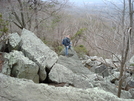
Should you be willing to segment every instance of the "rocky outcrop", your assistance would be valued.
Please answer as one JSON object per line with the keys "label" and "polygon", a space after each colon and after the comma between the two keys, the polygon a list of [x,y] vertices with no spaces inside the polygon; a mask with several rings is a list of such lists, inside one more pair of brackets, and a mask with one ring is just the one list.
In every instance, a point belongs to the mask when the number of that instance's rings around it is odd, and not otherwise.
{"label": "rocky outcrop", "polygon": [[0,73],[0,101],[133,101],[133,99],[126,99],[116,98],[118,97],[109,92],[105,92],[105,91],[99,88],[97,88],[81,89],[70,87],[58,87],[50,86],[46,84],[36,84],[29,80],[14,78],[4,75]]}
{"label": "rocky outcrop", "polygon": [[55,64],[53,68],[51,70],[49,74],[49,79],[54,82],[59,83],[64,83],[73,84],[73,80],[74,74],[71,70],[60,64]]}
{"label": "rocky outcrop", "polygon": [[[112,84],[110,81],[115,78],[111,77],[111,73],[115,75],[114,76],[118,78],[118,75],[116,75],[115,71],[119,73],[119,69],[111,66],[114,66],[110,63],[114,62],[118,63],[117,59],[113,59],[113,62],[111,59],[105,60],[96,56],[90,57],[86,56],[86,60],[83,62],[81,62],[73,48],[69,49],[69,55],[68,57],[64,56],[64,50],[60,53],[62,53],[58,58],[58,55],[52,50],[47,46],[37,37],[31,32],[25,29],[23,29],[22,33],[19,37],[16,33],[10,34],[9,39],[9,47],[8,47],[10,51],[4,55],[5,60],[4,63],[2,72],[5,74],[19,78],[31,79],[30,84],[32,85],[36,85],[31,81],[37,82],[38,84],[39,80],[42,83],[44,82],[46,83],[65,84],[64,86],[70,85],[74,87],[75,87],[76,90],[75,89],[74,93],[72,87],[68,87],[67,92],[70,93],[70,89],[71,90],[73,94],[69,95],[72,101],[73,100],[77,100],[76,98],[72,98],[72,95],[77,94],[75,93],[80,91],[76,88],[82,88],[81,90],[83,91],[82,92],[91,94],[88,90],[90,88],[103,91],[104,90],[109,93],[114,93],[112,94],[117,95],[117,85]],[[123,91],[122,89],[122,92],[121,97],[124,98],[132,98],[133,91]],[[61,91],[60,89],[58,93],[56,92],[58,91],[53,91],[50,89],[44,95],[48,95],[49,91],[50,93],[54,93],[66,95],[66,94]],[[49,88],[51,87],[49,86],[44,84],[45,88],[43,88],[41,83],[40,86],[35,86],[46,90],[47,87]],[[18,80],[18,86],[20,81],[17,79],[15,79],[9,78],[13,80]],[[59,88],[66,91],[66,87],[62,87],[64,88]],[[30,98],[28,96],[25,100],[29,99],[34,96],[30,96]],[[37,97],[41,98],[41,101],[43,97],[37,95]],[[57,99],[61,99],[61,101],[63,101],[63,96],[62,98],[55,98]],[[39,93],[38,93],[33,90],[35,92],[32,94],[41,94]],[[91,69],[84,67],[88,65]],[[40,92],[44,94],[43,90],[42,90],[38,92]],[[2,95],[2,99],[7,98]],[[14,94],[10,96],[14,96],[18,99]],[[51,101],[50,97],[47,101]],[[97,99],[98,101],[98,95],[95,100]],[[17,82],[13,84],[17,85]],[[89,98],[85,98],[89,100],[91,99]],[[91,72],[90,70],[94,71],[95,72]],[[86,64],[84,66],[82,63]],[[82,90],[84,88],[85,90],[86,91]],[[2,76],[6,78],[6,77],[2,75]],[[101,91],[97,91],[97,93],[99,92]],[[81,97],[83,97],[83,93],[82,95]],[[77,99],[81,100],[81,98]],[[20,93],[23,95],[25,94]],[[26,93],[28,93],[27,90]],[[5,93],[8,94],[8,92]],[[17,88],[20,89],[22,88]]]}
{"label": "rocky outcrop", "polygon": [[134,88],[130,89],[129,91],[132,95],[132,99],[134,99]]}
{"label": "rocky outcrop", "polygon": [[133,73],[134,75],[134,56],[132,56],[128,62],[128,68],[126,68],[128,72]]}
{"label": "rocky outcrop", "polygon": [[3,67],[2,72],[3,73],[7,75],[11,75],[11,76],[19,78],[23,78],[30,79],[37,83],[39,82],[39,78],[38,73],[39,68],[37,64],[30,60],[26,57],[24,56],[22,52],[17,51],[13,50],[15,51],[8,53],[10,54],[6,53],[5,52],[4,57],[5,59]]}
{"label": "rocky outcrop", "polygon": [[[94,56],[84,56],[86,57],[82,62],[86,67],[90,67],[89,69],[93,72],[98,74],[102,76],[103,76],[104,79],[100,81],[99,78],[96,82],[96,80],[92,81],[92,83],[93,87],[98,86],[96,87],[101,87],[103,89],[107,91],[109,91],[116,95],[118,91],[119,79],[120,71],[119,73],[120,63],[119,64],[121,57],[120,55],[116,55],[115,57],[114,55],[112,59],[104,59],[100,57]],[[123,90],[122,91],[121,97],[126,98],[133,98],[132,95],[133,95],[133,91],[128,91],[129,89],[133,89],[134,86],[133,81],[133,76],[131,76],[132,69],[130,73],[127,71],[129,70],[125,71],[124,71],[123,75],[125,75],[121,78],[123,78],[123,82],[122,87]]]}
{"label": "rocky outcrop", "polygon": [[[72,47],[68,49],[68,57],[70,57],[74,55],[77,57],[76,53],[73,48],[74,47]],[[64,48],[60,53],[60,55],[65,56],[65,46]]]}
{"label": "rocky outcrop", "polygon": [[90,82],[94,81],[94,77],[93,73],[87,74],[89,75],[83,74],[78,74],[73,72],[73,71],[66,67],[60,64],[55,64],[53,68],[51,70],[49,74],[49,78],[52,82],[59,83],[64,83],[72,85],[75,87],[80,88],[92,88],[94,87],[92,83]]}
{"label": "rocky outcrop", "polygon": [[84,67],[84,66],[81,61],[78,57],[77,53],[75,52],[73,48],[70,50],[69,51],[69,57],[66,57],[62,55],[60,55],[58,60],[57,63],[62,65],[71,70],[72,70],[73,73],[80,74],[90,74],[91,72],[88,68]]}
{"label": "rocky outcrop", "polygon": [[51,69],[51,68],[55,63],[58,59],[58,55],[52,50],[47,46],[38,38],[37,37],[35,34],[25,29],[23,29],[21,36],[21,49],[22,51],[25,55],[27,57],[36,63],[39,67],[40,68],[39,73],[40,80],[43,81],[46,79],[46,72],[45,70],[46,68]]}
{"label": "rocky outcrop", "polygon": [[[56,63],[58,59],[58,55],[41,41],[35,34],[25,29],[23,29],[20,37],[17,33],[15,33],[9,34],[8,39],[8,47],[9,53],[8,53],[4,56],[6,61],[5,62],[3,68],[3,73],[10,75],[15,77],[24,78],[30,79],[36,82],[41,82],[45,80],[47,76],[46,69],[46,67],[49,71],[55,63]],[[32,69],[33,67],[33,71]],[[17,51],[14,51],[15,50]]]}
{"label": "rocky outcrop", "polygon": [[130,66],[131,65],[134,65],[134,56],[132,56],[129,61]]}
{"label": "rocky outcrop", "polygon": [[94,77],[90,75],[94,75],[95,74],[88,69],[89,68],[84,67],[84,66],[78,57],[77,53],[73,50],[73,47],[70,51],[69,49],[69,55],[68,57],[64,56],[64,52],[63,52],[64,48],[62,51],[63,53],[63,54],[60,55],[58,60],[57,63],[57,65],[56,63],[52,69],[51,69],[49,74],[49,78],[52,82],[61,83],[65,83],[70,84],[76,87],[81,88],[92,88],[93,86],[91,82],[91,79],[94,79],[89,77]]}
{"label": "rocky outcrop", "polygon": [[8,50],[10,51],[15,50],[19,50],[20,46],[21,45],[19,45],[21,40],[20,36],[16,33],[11,33],[13,34],[9,34],[8,39],[9,44],[8,45]]}
{"label": "rocky outcrop", "polygon": [[108,76],[109,75],[108,68],[107,66],[102,64],[102,65],[97,66],[93,66],[90,70],[93,72],[98,74],[104,77]]}

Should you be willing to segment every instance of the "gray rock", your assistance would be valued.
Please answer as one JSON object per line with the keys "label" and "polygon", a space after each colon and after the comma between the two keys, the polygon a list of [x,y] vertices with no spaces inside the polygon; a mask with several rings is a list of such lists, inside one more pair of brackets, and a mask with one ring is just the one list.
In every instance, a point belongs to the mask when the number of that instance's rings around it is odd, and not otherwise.
{"label": "gray rock", "polygon": [[134,79],[130,79],[127,83],[129,87],[130,87],[134,88]]}
{"label": "gray rock", "polygon": [[119,78],[120,74],[120,72],[116,72],[116,70],[113,74],[108,77],[110,80],[109,81],[115,78]]}
{"label": "gray rock", "polygon": [[130,66],[131,65],[134,65],[134,56],[132,56],[129,61]]}
{"label": "gray rock", "polygon": [[112,59],[105,59],[105,64],[109,65],[111,67],[115,67],[113,63]]}
{"label": "gray rock", "polygon": [[9,41],[8,47],[9,45],[8,49],[9,47],[9,51],[14,50],[19,50],[19,44],[21,40],[20,36],[16,33],[11,33],[13,34],[9,34],[8,38],[9,37],[8,43]]}
{"label": "gray rock", "polygon": [[112,61],[115,62],[120,62],[121,58],[121,55],[118,55],[116,54],[112,56]]}
{"label": "gray rock", "polygon": [[97,61],[93,61],[90,59],[89,58],[86,62],[86,64],[92,67],[94,66],[98,66],[102,64],[101,62]]}
{"label": "gray rock", "polygon": [[40,69],[39,73],[40,77],[40,80],[43,81],[46,79],[46,72],[45,70],[46,68],[51,69],[51,67],[55,64],[58,59],[58,55],[52,50],[47,46],[38,38],[37,37],[35,34],[25,29],[23,29],[21,36],[22,41],[21,44],[21,48],[26,57],[27,57],[32,60],[38,65]]}
{"label": "gray rock", "polygon": [[92,84],[90,76],[89,79],[87,75],[79,75],[75,74],[73,77],[73,85],[78,88],[93,88],[93,84]]}
{"label": "gray rock", "polygon": [[29,80],[20,79],[16,78],[14,78],[4,75],[0,73],[0,101],[45,101],[43,100],[48,101],[133,101],[133,99],[125,99],[119,98],[111,93],[109,92],[107,92],[99,88],[97,88],[81,89],[70,87],[57,87],[51,86],[44,84],[36,84]]}
{"label": "gray rock", "polygon": [[93,61],[97,60],[98,57],[96,56],[90,56],[90,59]]}
{"label": "gray rock", "polygon": [[91,79],[90,77],[83,74],[84,75],[78,75],[74,73],[69,69],[64,66],[59,64],[55,64],[53,68],[51,70],[49,74],[49,79],[54,82],[59,83],[65,83],[70,84],[76,87],[81,88],[92,88],[93,86],[91,82],[90,83]]}
{"label": "gray rock", "polygon": [[83,60],[88,60],[89,58],[89,56],[87,55],[83,55],[82,61]]}
{"label": "gray rock", "polygon": [[0,51],[3,52],[5,51],[7,43],[6,45],[7,40],[6,42],[6,40],[2,41],[0,43]]}
{"label": "gray rock", "polygon": [[8,65],[8,60],[5,60],[3,65],[2,66],[2,73],[10,76],[11,74],[11,69],[13,68]]}
{"label": "gray rock", "polygon": [[104,77],[108,76],[109,74],[108,69],[109,68],[104,65],[99,65],[101,66],[95,66],[90,69],[91,71],[100,75]]}
{"label": "gray rock", "polygon": [[[59,71],[61,71],[57,73],[62,74],[64,73],[65,74],[62,78],[65,76],[70,74],[71,73],[71,74],[70,76],[72,77],[67,76],[68,77],[70,77],[66,80],[69,80],[70,83],[74,85],[75,87],[82,88],[92,88],[93,86],[90,79],[94,79],[92,78],[90,78],[94,73],[90,71],[87,67],[84,67],[82,63],[78,57],[76,52],[73,50],[72,49],[73,53],[73,56],[65,57],[67,56],[60,55],[57,63],[62,65],[63,66],[65,67],[63,68],[67,68],[67,69],[63,69],[59,68],[61,70],[58,70]],[[70,72],[64,71],[65,70],[69,69],[68,71]],[[55,78],[57,77],[55,74]],[[57,70],[54,70],[56,71],[57,71]],[[68,82],[68,81],[65,81],[67,82]]]}
{"label": "gray rock", "polygon": [[101,57],[99,57],[95,60],[100,62],[102,63],[105,63],[105,60]]}
{"label": "gray rock", "polygon": [[130,94],[131,92],[132,97],[130,98],[134,99],[134,88],[130,88],[132,89],[129,89]]}
{"label": "gray rock", "polygon": [[[110,92],[114,94],[115,95],[117,95],[118,89],[116,85],[112,84],[109,82],[100,82],[101,86],[101,88],[107,92]],[[130,92],[123,90],[121,90],[121,98],[128,99],[130,99],[132,96]]]}
{"label": "gray rock", "polygon": [[86,64],[91,65],[89,63],[93,61],[91,59],[87,59],[86,62]]}
{"label": "gray rock", "polygon": [[[104,78],[105,82],[101,83],[102,87],[105,91],[108,91],[116,95],[117,95],[118,89],[119,81],[118,77],[119,79],[120,72],[113,72],[115,73],[109,76]],[[122,98],[131,98],[132,96],[130,92],[124,90],[120,91],[122,92],[121,97]],[[114,83],[115,84],[112,84],[109,82],[113,80],[115,80]],[[125,86],[123,84],[127,82],[125,81],[123,81],[122,88]],[[124,78],[124,77],[123,76],[123,78]],[[126,80],[126,79],[125,78],[125,80]],[[126,87],[126,84],[125,85]]]}
{"label": "gray rock", "polygon": [[23,78],[30,79],[37,83],[39,83],[39,79],[38,72],[39,68],[34,62],[30,60],[26,57],[24,56],[22,52],[17,51],[13,50],[15,51],[8,53],[10,54],[6,53],[5,54],[5,62],[3,66],[2,73],[13,76],[19,78]]}
{"label": "gray rock", "polygon": [[66,83],[73,84],[72,80],[73,82],[74,73],[69,69],[64,66],[59,64],[55,64],[51,70],[49,74],[49,79],[54,82],[59,83]]}
{"label": "gray rock", "polygon": [[86,63],[87,60],[82,60],[82,63],[85,67]]}
{"label": "gray rock", "polygon": [[2,35],[0,39],[1,40],[0,43],[0,52],[4,52],[6,48],[6,46],[8,43],[7,39],[8,41],[8,35],[4,34],[6,35]]}
{"label": "gray rock", "polygon": [[76,54],[75,53],[72,57],[68,57],[60,55],[57,63],[62,65],[69,69],[74,73],[79,74],[88,74],[92,72],[88,69],[89,68],[84,67],[82,63]]}
{"label": "gray rock", "polygon": [[[69,50],[68,48],[68,56],[70,57],[76,54],[76,53],[73,48],[72,46]],[[65,48],[60,52],[60,56],[61,55],[65,56]]]}

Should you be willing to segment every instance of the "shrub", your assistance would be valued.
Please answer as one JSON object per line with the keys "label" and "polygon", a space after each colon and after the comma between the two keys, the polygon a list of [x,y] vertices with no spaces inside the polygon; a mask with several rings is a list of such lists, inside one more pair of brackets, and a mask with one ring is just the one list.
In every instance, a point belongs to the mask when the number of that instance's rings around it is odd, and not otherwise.
{"label": "shrub", "polygon": [[60,42],[56,41],[46,40],[45,38],[41,40],[45,43],[43,44],[46,44],[47,45],[58,54],[62,51],[63,47],[61,44],[58,43]]}
{"label": "shrub", "polygon": [[87,54],[87,49],[83,46],[85,45],[80,45],[75,47],[74,48],[76,52],[77,52],[79,57],[83,57],[83,55]]}
{"label": "shrub", "polygon": [[130,64],[130,66],[134,66],[134,64]]}
{"label": "shrub", "polygon": [[8,26],[8,22],[4,20],[3,21],[2,14],[0,14],[0,42],[4,40],[6,38],[4,38],[6,35],[8,31],[8,27],[6,26]]}

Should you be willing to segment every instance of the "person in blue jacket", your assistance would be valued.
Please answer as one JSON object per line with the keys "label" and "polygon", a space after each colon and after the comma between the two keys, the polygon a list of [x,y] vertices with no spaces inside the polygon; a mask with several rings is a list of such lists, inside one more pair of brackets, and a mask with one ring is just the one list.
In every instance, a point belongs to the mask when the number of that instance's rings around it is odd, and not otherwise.
{"label": "person in blue jacket", "polygon": [[70,35],[68,35],[63,39],[62,43],[65,47],[65,56],[68,56],[68,49],[71,49],[71,46]]}

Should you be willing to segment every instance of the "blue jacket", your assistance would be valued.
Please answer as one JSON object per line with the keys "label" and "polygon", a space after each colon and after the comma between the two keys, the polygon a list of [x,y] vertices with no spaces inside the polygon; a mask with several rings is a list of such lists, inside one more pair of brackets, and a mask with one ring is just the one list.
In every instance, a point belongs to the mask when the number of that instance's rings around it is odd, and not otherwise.
{"label": "blue jacket", "polygon": [[69,46],[70,44],[70,39],[66,37],[66,38],[63,39],[62,44],[65,46]]}

